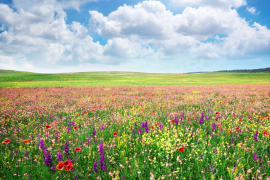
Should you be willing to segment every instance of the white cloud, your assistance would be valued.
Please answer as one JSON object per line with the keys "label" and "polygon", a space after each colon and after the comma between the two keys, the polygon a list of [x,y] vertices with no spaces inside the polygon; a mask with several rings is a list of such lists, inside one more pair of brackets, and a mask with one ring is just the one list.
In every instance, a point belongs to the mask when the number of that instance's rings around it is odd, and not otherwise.
{"label": "white cloud", "polygon": [[22,57],[24,58],[18,58],[16,64],[16,65],[21,67],[22,68],[27,69],[31,69],[35,66],[32,65],[34,64],[32,63],[28,61],[27,61],[26,57]]}
{"label": "white cloud", "polygon": [[140,43],[136,42],[132,42],[127,39],[115,38],[113,39],[109,39],[107,43],[104,48],[105,48],[104,55],[107,55],[115,57],[124,58],[124,59],[135,58],[138,56],[139,56],[141,48],[142,47]]}
{"label": "white cloud", "polygon": [[33,64],[27,61],[27,59],[25,57],[19,58],[15,60],[14,61],[13,57],[9,56],[0,55],[0,69],[8,69],[12,70],[23,69],[31,70],[33,68]]}
{"label": "white cloud", "polygon": [[[17,9],[23,9],[27,11],[29,11],[38,10],[35,8],[40,8],[41,12],[36,11],[37,13],[41,13],[47,10],[40,7],[44,6],[50,6],[54,8],[54,10],[60,11],[63,9],[74,9],[78,11],[80,6],[88,2],[96,2],[99,0],[45,0],[47,1],[41,0],[26,0],[28,1],[22,0],[13,0],[13,6]],[[48,12],[50,12],[49,10]]]}
{"label": "white cloud", "polygon": [[[111,13],[106,17],[96,11],[89,11],[91,17],[89,21],[91,28],[96,28],[96,30],[101,36],[109,38],[120,37],[127,37],[131,38],[132,35],[138,36],[138,38],[146,40],[153,39],[171,39],[174,33],[184,34],[192,36],[200,40],[205,40],[215,34],[222,34],[231,32],[234,29],[244,24],[246,22],[240,18],[235,10],[223,11],[223,10],[210,7],[201,7],[197,8],[186,7],[182,14],[173,15],[168,9],[167,11],[165,7],[160,1],[145,1],[134,6],[134,8],[125,5],[120,7],[115,11]],[[153,8],[150,8],[152,4]],[[149,8],[151,12],[148,12]]]}
{"label": "white cloud", "polygon": [[[16,9],[17,7],[17,12],[13,11],[10,7],[4,4],[0,4],[0,23],[4,24],[0,27],[5,31],[0,34],[0,54],[12,54],[18,57],[22,56],[26,53],[33,58],[43,62],[35,63],[43,66],[47,65],[51,66],[60,61],[64,61],[66,57],[69,61],[71,57],[75,57],[70,51],[78,49],[78,47],[74,47],[73,44],[76,46],[76,41],[82,41],[88,38],[88,29],[78,22],[74,22],[70,25],[65,24],[66,14],[63,10],[62,4],[60,2],[51,0],[47,1],[37,1],[33,0],[25,2],[25,1],[16,0],[13,2]],[[82,3],[87,1],[74,2],[76,1],[69,1],[64,5],[67,9],[69,3]],[[96,44],[94,43],[85,46]],[[84,55],[84,52],[80,53]]]}
{"label": "white cloud", "polygon": [[185,7],[190,6],[196,6],[200,5],[205,6],[210,6],[216,8],[222,9],[224,10],[228,10],[232,8],[230,7],[238,8],[242,6],[247,4],[246,1],[247,0],[171,0],[174,4]]}
{"label": "white cloud", "polygon": [[257,15],[261,12],[256,13],[256,8],[254,7],[247,7],[246,10],[250,12],[250,13],[254,15]]}
{"label": "white cloud", "polygon": [[76,36],[80,38],[82,38],[86,36],[87,36],[88,32],[88,29],[82,25],[78,22],[73,21],[71,27],[72,31],[75,32]]}
{"label": "white cloud", "polygon": [[235,10],[223,11],[223,10],[210,7],[200,7],[196,9],[197,8],[186,7],[182,14],[176,15],[177,22],[179,25],[176,31],[180,33],[185,33],[183,34],[191,35],[195,37],[199,40],[205,40],[210,37],[212,37],[216,34],[226,34],[231,32],[235,29],[239,27],[244,25],[246,22],[238,16],[238,14]]}
{"label": "white cloud", "polygon": [[262,26],[254,21],[253,27],[246,25],[239,28],[230,33],[224,42],[223,48],[227,50],[222,54],[225,56],[229,58],[240,58],[257,57],[261,55],[270,57],[268,56],[270,56],[269,48],[270,50],[270,31],[266,26]]}
{"label": "white cloud", "polygon": [[0,69],[14,69],[16,66],[15,62],[12,57],[8,56],[6,56],[0,55]]}
{"label": "white cloud", "polygon": [[125,5],[124,6],[120,6],[117,10],[112,12],[106,17],[96,11],[89,11],[91,17],[89,21],[90,25],[93,29],[97,24],[97,32],[102,36],[110,38],[115,37],[132,36],[133,34],[138,35],[147,39],[154,38],[165,39],[168,32],[165,32],[166,29],[170,30],[173,27],[169,27],[170,23],[166,21],[168,20],[173,21],[173,15],[171,11],[166,11],[165,6],[161,2],[157,1],[144,1],[133,7]]}
{"label": "white cloud", "polygon": [[[91,17],[89,21],[91,28],[95,28],[99,35],[108,38],[116,38],[127,39],[146,45],[152,44],[152,46],[157,52],[157,56],[162,59],[181,57],[187,57],[207,59],[219,59],[223,57],[234,58],[255,57],[250,53],[258,54],[263,49],[267,49],[269,40],[268,31],[267,27],[261,27],[257,22],[252,28],[244,19],[240,18],[235,9],[230,9],[214,8],[214,1],[201,1],[199,2],[208,6],[196,8],[186,7],[182,13],[174,15],[159,1],[144,1],[132,7],[125,5],[120,7],[115,11],[111,12],[107,17],[96,11],[89,11]],[[238,7],[246,3],[244,1],[227,1],[228,7]],[[210,38],[217,40],[215,42],[209,43],[202,42]],[[227,36],[221,38],[216,34],[222,34]],[[244,41],[246,45],[238,44]],[[226,3],[223,1],[218,1],[217,3]],[[193,1],[194,4],[200,1]],[[254,27],[259,28],[258,32]],[[255,48],[256,43],[259,48]]]}
{"label": "white cloud", "polygon": [[[14,11],[8,6],[0,3],[0,20],[2,32],[0,36],[0,67],[32,69],[39,67],[40,72],[47,68],[52,72],[57,69],[63,71],[69,69],[73,71],[81,69],[85,71],[102,69],[113,70],[142,68],[142,71],[153,71],[166,72],[161,69],[167,67],[176,70],[178,65],[192,69],[201,67],[205,61],[209,62],[250,58],[261,56],[270,57],[270,29],[255,22],[251,27],[244,19],[240,18],[236,10],[230,7],[239,7],[246,2],[242,0],[226,1],[219,0],[215,1],[205,0],[181,1],[179,5],[187,3],[203,5],[205,7],[186,7],[182,13],[174,15],[166,6],[159,1],[144,1],[133,6],[123,5],[106,16],[97,11],[90,11],[89,28],[95,31],[101,36],[108,39],[104,46],[97,42],[93,42],[93,38],[88,35],[88,29],[80,23],[73,21],[70,25],[66,24],[67,15],[64,10],[70,8],[79,10],[79,6],[88,0],[77,1],[73,0],[68,1],[50,0],[45,1],[37,0],[24,1],[20,0],[14,0],[14,6],[18,11]],[[221,8],[222,3],[226,8]]]}

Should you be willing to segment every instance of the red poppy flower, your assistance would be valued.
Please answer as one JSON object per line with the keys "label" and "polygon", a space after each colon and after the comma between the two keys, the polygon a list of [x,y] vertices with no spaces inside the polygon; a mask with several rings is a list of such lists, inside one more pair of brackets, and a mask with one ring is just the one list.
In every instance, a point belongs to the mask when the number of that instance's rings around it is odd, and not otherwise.
{"label": "red poppy flower", "polygon": [[189,116],[187,119],[190,120]]}
{"label": "red poppy flower", "polygon": [[180,151],[181,153],[184,151],[184,147],[180,147],[179,149],[179,153]]}
{"label": "red poppy flower", "polygon": [[199,107],[198,107],[199,109],[201,108]]}
{"label": "red poppy flower", "polygon": [[10,141],[10,139],[7,139],[3,141],[2,144],[10,144],[11,139]]}
{"label": "red poppy flower", "polygon": [[150,127],[153,129],[154,129],[154,126]]}
{"label": "red poppy flower", "polygon": [[94,106],[93,108],[95,109],[97,107]]}
{"label": "red poppy flower", "polygon": [[66,166],[67,171],[69,171],[73,168],[73,164],[71,163],[70,163],[67,165]]}
{"label": "red poppy flower", "polygon": [[75,131],[77,128],[77,126],[74,126]]}
{"label": "red poppy flower", "polygon": [[64,168],[64,163],[63,162],[59,162],[57,166],[55,167],[59,170],[63,170]]}
{"label": "red poppy flower", "polygon": [[205,111],[202,112],[205,113]]}
{"label": "red poppy flower", "polygon": [[54,135],[57,135],[59,133],[55,132]]}
{"label": "red poppy flower", "polygon": [[95,111],[95,109],[91,110],[94,111]]}
{"label": "red poppy flower", "polygon": [[84,113],[86,114],[88,112],[85,111]]}
{"label": "red poppy flower", "polygon": [[263,132],[263,135],[268,135],[268,133],[265,129]]}
{"label": "red poppy flower", "polygon": [[175,120],[171,120],[172,123],[175,123]]}
{"label": "red poppy flower", "polygon": [[80,113],[77,114],[80,115]]}
{"label": "red poppy flower", "polygon": [[158,126],[158,123],[155,123],[155,126]]}
{"label": "red poppy flower", "polygon": [[114,137],[115,136],[119,134],[116,132],[113,133]]}
{"label": "red poppy flower", "polygon": [[229,133],[232,131],[229,129],[226,131]]}
{"label": "red poppy flower", "polygon": [[216,115],[220,114],[218,113],[220,112],[216,112]]}
{"label": "red poppy flower", "polygon": [[81,150],[81,148],[77,148],[77,146],[74,150],[77,152],[80,152]]}
{"label": "red poppy flower", "polygon": [[120,125],[124,123],[120,122],[119,122]]}
{"label": "red poppy flower", "polygon": [[217,124],[218,127],[221,127],[221,124]]}
{"label": "red poppy flower", "polygon": [[238,127],[236,127],[236,129],[238,132],[240,128]]}
{"label": "red poppy flower", "polygon": [[101,108],[101,104],[99,107]]}
{"label": "red poppy flower", "polygon": [[66,160],[64,163],[65,166],[69,165],[67,164],[71,164],[73,163],[69,160]]}
{"label": "red poppy flower", "polygon": [[239,121],[242,121],[242,118],[240,116]]}
{"label": "red poppy flower", "polygon": [[29,143],[31,141],[28,139],[23,140],[24,143]]}
{"label": "red poppy flower", "polygon": [[50,129],[52,127],[49,125],[45,125],[46,130],[47,129]]}

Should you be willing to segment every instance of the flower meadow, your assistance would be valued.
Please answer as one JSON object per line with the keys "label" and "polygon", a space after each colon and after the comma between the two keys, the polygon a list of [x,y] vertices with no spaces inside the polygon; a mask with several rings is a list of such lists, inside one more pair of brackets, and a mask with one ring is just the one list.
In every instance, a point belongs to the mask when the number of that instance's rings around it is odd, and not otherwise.
{"label": "flower meadow", "polygon": [[142,86],[110,87],[74,87],[0,88],[0,118],[1,122],[0,133],[0,179],[114,179],[125,180],[162,179],[270,179],[270,147],[269,142],[270,124],[270,84],[257,84],[255,85],[213,85],[201,86],[197,85],[183,86]]}

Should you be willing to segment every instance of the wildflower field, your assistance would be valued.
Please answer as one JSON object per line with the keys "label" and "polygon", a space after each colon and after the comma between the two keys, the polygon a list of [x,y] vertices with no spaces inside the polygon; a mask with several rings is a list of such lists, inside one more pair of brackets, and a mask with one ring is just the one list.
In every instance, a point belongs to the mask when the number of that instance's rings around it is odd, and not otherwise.
{"label": "wildflower field", "polygon": [[231,85],[206,85],[152,86],[146,86],[84,87],[50,87],[28,88],[0,88],[0,118],[1,122],[0,133],[0,179],[47,179],[123,179],[127,180],[162,179],[265,179],[270,180],[270,146],[269,142],[270,122],[270,83],[267,84]]}

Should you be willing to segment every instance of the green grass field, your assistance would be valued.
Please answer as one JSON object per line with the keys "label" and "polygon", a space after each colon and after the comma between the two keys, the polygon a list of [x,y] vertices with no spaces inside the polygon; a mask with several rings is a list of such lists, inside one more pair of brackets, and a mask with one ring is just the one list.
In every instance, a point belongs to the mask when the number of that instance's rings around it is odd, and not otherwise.
{"label": "green grass field", "polygon": [[270,83],[270,73],[240,73],[224,72],[202,73],[191,74],[159,73],[150,73],[128,72],[92,72],[70,73],[46,74],[26,72],[15,71],[7,70],[0,70],[0,87],[7,88],[32,87],[47,87],[58,86],[56,87],[79,86],[134,86],[157,85],[205,85],[228,84],[247,84],[266,83]]}

